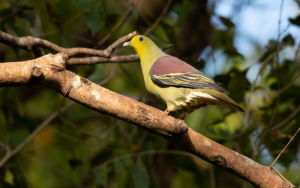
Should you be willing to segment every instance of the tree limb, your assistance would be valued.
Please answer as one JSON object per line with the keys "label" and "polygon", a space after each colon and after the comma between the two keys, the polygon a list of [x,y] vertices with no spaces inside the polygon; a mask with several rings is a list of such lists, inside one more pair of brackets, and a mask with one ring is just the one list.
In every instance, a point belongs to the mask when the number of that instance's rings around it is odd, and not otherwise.
{"label": "tree limb", "polygon": [[288,188],[289,186],[279,177],[271,172],[270,168],[259,164],[245,156],[227,148],[219,144],[188,128],[184,122],[167,115],[159,110],[121,95],[95,84],[90,81],[75,74],[65,69],[64,66],[68,58],[65,54],[59,54],[55,55],[47,55],[37,59],[23,62],[9,63],[0,63],[0,87],[27,85],[31,85],[36,84],[45,86],[54,90],[68,98],[91,109],[131,123],[143,128],[150,132],[160,135],[187,151],[215,165],[236,175],[257,187],[266,188]]}
{"label": "tree limb", "polygon": [[17,37],[0,31],[0,42],[1,42],[10,46],[21,48],[27,50],[31,50],[35,47],[40,47],[44,49],[48,49],[53,51],[56,52],[62,52],[66,54],[70,57],[75,55],[82,54],[97,56],[105,57],[109,57],[114,49],[119,45],[126,41],[130,39],[134,36],[138,34],[136,31],[122,37],[116,41],[107,48],[104,50],[96,50],[88,48],[64,48],[50,42],[46,40],[34,37],[29,36],[23,37]]}
{"label": "tree limb", "polygon": [[[89,65],[94,64],[109,63],[113,63],[117,62],[120,63],[124,63],[139,62],[140,60],[140,59],[137,53],[133,55],[115,56],[114,56],[107,58],[94,56],[94,57],[75,58],[70,58],[67,63],[69,65]],[[165,47],[161,48],[162,52],[163,51],[172,47],[173,45],[174,44],[170,44]]]}

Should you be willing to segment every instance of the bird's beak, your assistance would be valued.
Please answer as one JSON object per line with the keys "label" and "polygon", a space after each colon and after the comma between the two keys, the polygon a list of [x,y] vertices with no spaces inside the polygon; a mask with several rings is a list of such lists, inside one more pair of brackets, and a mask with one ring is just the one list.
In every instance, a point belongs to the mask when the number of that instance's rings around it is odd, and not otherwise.
{"label": "bird's beak", "polygon": [[130,41],[131,42],[127,42],[123,43],[123,47],[128,46],[130,46],[134,43]]}

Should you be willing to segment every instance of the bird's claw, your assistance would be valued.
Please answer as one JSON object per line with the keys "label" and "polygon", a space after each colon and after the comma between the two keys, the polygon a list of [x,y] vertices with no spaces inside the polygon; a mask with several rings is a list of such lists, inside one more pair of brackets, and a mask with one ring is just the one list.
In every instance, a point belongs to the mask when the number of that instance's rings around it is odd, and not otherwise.
{"label": "bird's claw", "polygon": [[169,115],[169,110],[167,109],[162,113],[166,113],[164,114]]}

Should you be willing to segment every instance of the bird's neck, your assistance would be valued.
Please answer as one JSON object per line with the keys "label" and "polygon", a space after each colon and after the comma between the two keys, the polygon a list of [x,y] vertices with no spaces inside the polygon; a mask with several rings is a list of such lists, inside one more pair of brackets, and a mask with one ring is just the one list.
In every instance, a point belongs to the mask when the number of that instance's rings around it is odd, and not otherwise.
{"label": "bird's neck", "polygon": [[160,57],[166,56],[168,55],[163,52],[156,45],[151,47],[143,49],[143,51],[138,52],[138,54],[140,58],[141,62],[141,66],[144,76],[144,77],[149,74],[150,70],[152,66]]}

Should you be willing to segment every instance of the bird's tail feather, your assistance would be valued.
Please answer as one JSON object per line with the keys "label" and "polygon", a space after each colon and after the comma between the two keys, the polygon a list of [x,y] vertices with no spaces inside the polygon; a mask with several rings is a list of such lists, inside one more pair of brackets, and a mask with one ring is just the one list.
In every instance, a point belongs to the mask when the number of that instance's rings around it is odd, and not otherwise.
{"label": "bird's tail feather", "polygon": [[205,92],[207,93],[213,97],[219,100],[217,104],[217,105],[221,106],[225,106],[233,109],[239,111],[244,112],[243,108],[241,107],[234,101],[226,95],[225,94],[218,91],[212,90],[206,90]]}

